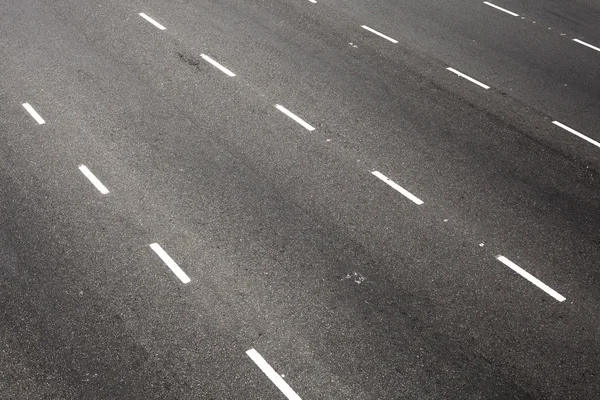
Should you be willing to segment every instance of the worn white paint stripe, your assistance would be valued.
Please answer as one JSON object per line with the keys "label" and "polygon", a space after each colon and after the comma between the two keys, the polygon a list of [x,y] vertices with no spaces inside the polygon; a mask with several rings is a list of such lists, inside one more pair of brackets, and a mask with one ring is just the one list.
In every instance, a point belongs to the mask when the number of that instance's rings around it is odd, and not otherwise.
{"label": "worn white paint stripe", "polygon": [[562,302],[567,299],[557,292],[523,269],[514,263],[503,256],[500,255],[495,258],[502,263],[507,266],[532,283],[538,287],[558,301]]}
{"label": "worn white paint stripe", "polygon": [[418,205],[422,205],[424,202],[417,197],[412,194],[408,191],[397,184],[387,177],[381,173],[377,171],[372,171],[372,174],[406,197]]}
{"label": "worn white paint stripe", "polygon": [[599,52],[600,52],[600,48],[597,47],[583,41],[578,39],[573,39],[573,41],[588,47]]}
{"label": "worn white paint stripe", "polygon": [[108,194],[110,192],[93,173],[84,165],[79,165],[79,169],[83,174],[97,189],[100,193],[104,194]]}
{"label": "worn white paint stripe", "polygon": [[485,4],[492,7],[497,9],[510,15],[517,17],[520,15],[518,14],[513,12],[486,1],[484,1],[484,5]]}
{"label": "worn white paint stripe", "polygon": [[236,76],[233,72],[222,65],[215,60],[208,56],[204,54],[201,54],[201,57],[208,62],[220,70],[227,75],[231,77],[235,77]]}
{"label": "worn white paint stripe", "polygon": [[288,399],[293,400],[302,400],[287,383],[283,379],[264,359],[256,350],[253,348],[245,352],[255,363],[262,371]]}
{"label": "worn white paint stripe", "polygon": [[447,71],[448,70],[463,78],[468,80],[487,90],[487,89],[491,88],[490,87],[462,73],[461,72],[449,67],[447,67]]}
{"label": "worn white paint stripe", "polygon": [[284,107],[276,103],[275,107],[280,111],[292,119],[296,122],[301,125],[306,129],[310,131],[314,131],[316,129],[315,128],[294,114]]}
{"label": "worn white paint stripe", "polygon": [[150,246],[155,252],[172,271],[184,284],[190,283],[190,279],[187,275],[175,262],[162,248],[159,244],[153,242]]}
{"label": "worn white paint stripe", "polygon": [[156,27],[161,30],[165,30],[166,28],[162,25],[144,13],[139,13],[140,16],[152,24]]}
{"label": "worn white paint stripe", "polygon": [[581,138],[594,145],[600,148],[600,142],[594,140],[569,127],[557,121],[553,121],[553,125],[554,124]]}
{"label": "worn white paint stripe", "polygon": [[360,26],[364,29],[369,31],[389,41],[393,43],[398,43],[398,41],[369,27],[364,25]]}
{"label": "worn white paint stripe", "polygon": [[22,105],[28,112],[36,121],[39,124],[45,124],[45,122],[43,118],[37,113],[29,103],[23,103]]}
{"label": "worn white paint stripe", "polygon": [[315,0],[308,0],[312,3],[317,3],[317,1]]}

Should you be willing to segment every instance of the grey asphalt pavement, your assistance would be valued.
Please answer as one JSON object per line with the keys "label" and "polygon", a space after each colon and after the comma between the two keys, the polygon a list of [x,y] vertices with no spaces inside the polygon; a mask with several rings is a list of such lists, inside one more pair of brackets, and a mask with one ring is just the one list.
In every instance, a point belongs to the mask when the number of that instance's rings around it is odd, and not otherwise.
{"label": "grey asphalt pavement", "polygon": [[26,0],[0,4],[0,399],[595,399],[600,393],[597,367],[600,361],[600,229],[600,6],[589,0],[567,5],[558,1],[382,1],[330,0],[132,1]]}

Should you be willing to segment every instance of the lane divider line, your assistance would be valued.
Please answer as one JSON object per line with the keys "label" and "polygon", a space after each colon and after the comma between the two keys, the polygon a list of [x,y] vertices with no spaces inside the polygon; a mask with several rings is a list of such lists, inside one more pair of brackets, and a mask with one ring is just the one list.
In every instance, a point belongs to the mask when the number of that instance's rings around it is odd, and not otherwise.
{"label": "lane divider line", "polygon": [[499,261],[510,268],[542,290],[551,296],[559,302],[563,302],[566,298],[551,288],[529,273],[514,263],[503,256],[500,255],[495,258]]}
{"label": "lane divider line", "polygon": [[139,13],[140,16],[152,24],[156,27],[161,30],[165,30],[166,28],[162,25],[144,13]]}
{"label": "lane divider line", "polygon": [[289,400],[302,400],[287,383],[283,379],[266,361],[253,347],[249,350],[245,352],[254,362],[261,370]]}
{"label": "lane divider line", "polygon": [[185,285],[191,281],[189,277],[162,248],[159,244],[155,243],[149,245],[154,251],[171,270]]}
{"label": "lane divider line", "polygon": [[201,54],[201,57],[208,62],[221,71],[227,75],[231,77],[235,77],[237,75],[219,63],[215,60],[208,56],[204,54]]}
{"label": "lane divider line", "polygon": [[366,30],[379,36],[393,43],[398,43],[398,41],[388,36],[369,27],[365,25],[362,25],[361,27]]}
{"label": "lane divider line", "polygon": [[569,127],[557,121],[553,121],[552,123],[557,126],[558,126],[579,137],[596,146],[600,148],[600,142],[594,140]]}
{"label": "lane divider line", "polygon": [[96,188],[101,194],[107,194],[110,192],[109,191],[101,182],[86,166],[82,164],[83,165],[79,165],[79,169],[83,174]]}
{"label": "lane divider line", "polygon": [[41,125],[46,123],[45,122],[44,119],[41,117],[29,103],[23,103],[22,105],[31,116],[35,119],[37,123]]}
{"label": "lane divider line", "polygon": [[468,76],[450,67],[447,67],[446,69],[452,72],[461,77],[470,81],[487,90],[488,89],[490,89],[490,87]]}
{"label": "lane divider line", "polygon": [[278,104],[274,105],[278,110],[286,115],[302,126],[309,131],[313,131],[316,129],[315,128],[299,117],[294,114],[284,107]]}
{"label": "lane divider line", "polygon": [[599,52],[600,52],[600,48],[597,47],[583,41],[578,39],[573,39],[573,41],[588,47]]}
{"label": "lane divider line", "polygon": [[387,177],[381,173],[377,171],[371,171],[372,174],[397,191],[415,203],[415,204],[420,205],[425,204],[422,200],[412,194],[408,191],[397,184]]}
{"label": "lane divider line", "polygon": [[520,15],[511,11],[498,6],[487,1],[482,2],[487,5],[497,9],[508,14],[512,16],[518,17]]}

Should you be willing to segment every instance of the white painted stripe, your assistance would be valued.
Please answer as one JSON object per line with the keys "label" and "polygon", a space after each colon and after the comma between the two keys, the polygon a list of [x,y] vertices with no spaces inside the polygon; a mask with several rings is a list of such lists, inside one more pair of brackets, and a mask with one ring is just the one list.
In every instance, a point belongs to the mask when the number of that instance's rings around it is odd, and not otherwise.
{"label": "white painted stripe", "polygon": [[231,77],[235,77],[236,75],[231,71],[213,59],[208,56],[204,54],[201,54],[201,57],[208,62],[220,70],[227,75]]}
{"label": "white painted stripe", "polygon": [[317,1],[315,0],[308,0],[312,3],[315,3],[316,5]]}
{"label": "white painted stripe", "polygon": [[155,252],[180,280],[185,284],[189,283],[190,279],[187,275],[175,262],[162,248],[159,244],[153,242],[150,246]]}
{"label": "white painted stripe", "polygon": [[492,7],[504,12],[510,15],[517,17],[520,15],[511,11],[498,6],[486,1],[484,1],[484,5],[485,4]]}
{"label": "white painted stripe", "polygon": [[573,41],[574,41],[588,47],[597,51],[600,52],[600,48],[597,47],[585,42],[578,39],[573,39]]}
{"label": "white painted stripe", "polygon": [[302,400],[287,383],[283,379],[264,359],[256,350],[253,348],[245,352],[255,363],[262,371],[288,399],[293,400]]}
{"label": "white painted stripe", "polygon": [[448,67],[446,69],[458,75],[459,76],[464,78],[470,81],[487,90],[487,89],[491,88],[490,87],[466,75],[452,68]]}
{"label": "white painted stripe", "polygon": [[36,121],[39,124],[45,124],[45,122],[43,118],[37,113],[29,103],[23,103],[22,105]]}
{"label": "white painted stripe", "polygon": [[415,204],[420,205],[424,204],[424,202],[403,188],[381,173],[377,171],[370,172],[375,176],[406,197],[415,203]]}
{"label": "white painted stripe", "polygon": [[360,26],[364,29],[369,31],[389,41],[393,43],[398,43],[398,41],[373,29],[367,26],[364,25]]}
{"label": "white painted stripe", "polygon": [[139,13],[140,16],[152,24],[156,27],[161,30],[165,30],[166,28],[162,25],[153,19],[148,16],[144,13]]}
{"label": "white painted stripe", "polygon": [[553,121],[553,125],[554,124],[581,138],[594,145],[600,148],[600,142],[594,140],[586,136],[567,126],[557,121]]}
{"label": "white painted stripe", "polygon": [[502,262],[504,264],[538,287],[558,301],[562,302],[567,299],[558,293],[554,290],[529,273],[514,263],[503,256],[500,255],[496,257],[498,261]]}
{"label": "white painted stripe", "polygon": [[275,107],[280,111],[292,119],[296,122],[301,125],[306,129],[310,131],[314,131],[316,129],[315,128],[282,106],[276,103]]}
{"label": "white painted stripe", "polygon": [[103,194],[107,194],[110,192],[109,191],[91,171],[84,165],[79,165],[79,169],[90,182]]}

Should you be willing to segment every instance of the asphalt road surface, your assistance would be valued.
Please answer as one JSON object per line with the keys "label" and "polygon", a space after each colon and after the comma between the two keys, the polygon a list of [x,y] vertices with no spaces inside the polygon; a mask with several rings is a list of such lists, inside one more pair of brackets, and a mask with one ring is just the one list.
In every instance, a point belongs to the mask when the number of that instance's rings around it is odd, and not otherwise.
{"label": "asphalt road surface", "polygon": [[600,399],[600,4],[594,0],[403,1],[314,0],[0,0],[0,399]]}

